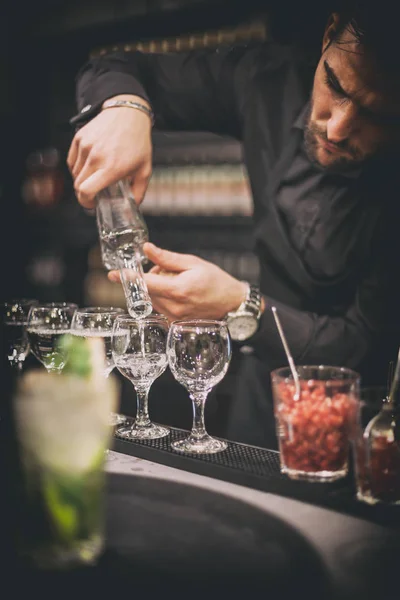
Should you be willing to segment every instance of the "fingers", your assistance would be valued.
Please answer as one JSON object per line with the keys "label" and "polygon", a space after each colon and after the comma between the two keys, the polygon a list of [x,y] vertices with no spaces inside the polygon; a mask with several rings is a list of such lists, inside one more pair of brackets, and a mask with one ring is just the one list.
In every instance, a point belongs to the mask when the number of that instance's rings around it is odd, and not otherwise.
{"label": "fingers", "polygon": [[169,322],[171,322],[176,319],[175,318],[169,311],[168,306],[168,301],[166,302],[161,299],[156,298],[152,300],[153,307],[153,311],[160,314],[166,316]]}
{"label": "fingers", "polygon": [[163,271],[158,265],[154,265],[149,271],[149,273],[158,274],[162,274],[163,272]]}
{"label": "fingers", "polygon": [[145,253],[149,260],[159,266],[162,270],[175,272],[179,272],[187,270],[198,264],[201,259],[191,255],[182,254],[161,249],[150,243],[145,243],[143,247]]}
{"label": "fingers", "polygon": [[132,192],[136,203],[140,205],[143,200],[151,177],[151,173],[147,173],[147,169],[143,168],[138,170],[133,178],[131,186]]}
{"label": "fingers", "polygon": [[86,162],[86,160],[90,152],[91,146],[87,140],[85,134],[84,128],[83,128],[77,132],[74,137],[67,157],[67,164],[73,178],[75,180],[79,175]]}
{"label": "fingers", "polygon": [[144,277],[150,295],[153,299],[154,296],[162,298],[175,298],[177,292],[177,288],[174,278],[148,272]]}
{"label": "fingers", "polygon": [[148,272],[166,276],[172,277],[180,274],[178,272],[168,271],[167,271],[161,268],[158,265],[154,267]]}
{"label": "fingers", "polygon": [[[107,164],[98,169],[98,161],[94,156],[83,149],[79,149],[75,165],[73,168],[73,175],[75,178],[74,186],[77,197],[79,201],[84,207],[89,208],[93,206],[95,195],[104,188],[118,179],[119,172],[115,170],[111,170]],[[142,202],[149,180],[142,175],[141,168],[133,177],[134,182],[132,186],[133,193],[135,200],[139,205]]]}
{"label": "fingers", "polygon": [[[169,301],[159,296],[153,295],[152,300],[153,310],[157,312],[166,316],[171,322],[175,317],[169,313],[168,309]],[[115,270],[108,273],[108,278],[111,282],[116,283],[121,283],[120,272]],[[124,274],[129,278],[128,271]]]}
{"label": "fingers", "polygon": [[121,279],[119,271],[115,270],[111,271],[107,274],[109,281],[113,282],[114,283],[120,283],[121,281]]}
{"label": "fingers", "polygon": [[[169,298],[173,297],[176,291],[176,287],[173,282],[173,278],[149,272],[144,276],[150,295]],[[121,281],[120,271],[114,270],[108,273],[108,280],[114,283],[120,283]],[[136,272],[126,269],[124,273],[127,280],[134,280],[137,276]]]}
{"label": "fingers", "polygon": [[78,153],[79,148],[79,144],[77,135],[75,135],[72,141],[71,146],[68,153],[67,160],[67,164],[71,173],[72,173],[76,160]]}
{"label": "fingers", "polygon": [[114,110],[102,111],[88,123],[77,132],[71,144],[67,159],[68,166],[74,180],[75,189],[78,200],[85,208],[93,208],[95,195],[103,188],[118,180],[133,174],[133,190],[136,202],[140,203],[144,197],[151,174],[152,155],[151,126],[149,119],[138,111],[133,111],[122,107]]}
{"label": "fingers", "polygon": [[72,176],[75,181],[75,183],[77,179],[82,172],[82,170],[84,167],[89,153],[88,149],[84,148],[81,146],[79,146],[75,162],[72,168]]}
{"label": "fingers", "polygon": [[[153,274],[166,276],[171,277],[171,276],[175,276],[179,273],[168,271],[166,271],[162,269],[157,265],[156,265],[152,267],[148,273]],[[117,270],[113,270],[108,273],[108,278],[111,282],[116,283],[122,282],[121,281],[120,272]]]}
{"label": "fingers", "polygon": [[79,203],[86,208],[93,208],[95,195],[100,191],[112,183],[115,179],[115,173],[110,172],[110,170],[105,168],[96,170],[79,184],[75,184],[75,190]]}
{"label": "fingers", "polygon": [[[87,179],[95,172],[96,168],[95,164],[92,158],[85,152],[82,150],[78,152],[78,157],[76,162],[76,166],[73,171],[74,183],[74,187],[76,191],[79,191],[81,184]],[[77,166],[79,161],[79,167]]]}

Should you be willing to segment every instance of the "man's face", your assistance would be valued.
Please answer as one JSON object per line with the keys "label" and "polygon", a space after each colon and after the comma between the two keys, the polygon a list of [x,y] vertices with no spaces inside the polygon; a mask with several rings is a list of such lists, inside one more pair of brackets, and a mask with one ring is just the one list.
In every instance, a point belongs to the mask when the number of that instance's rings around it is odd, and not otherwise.
{"label": "man's face", "polygon": [[323,51],[315,73],[310,112],[305,131],[305,145],[310,158],[321,167],[330,171],[344,170],[357,167],[367,159],[386,149],[400,141],[400,94],[387,90],[387,82],[381,80],[372,60],[364,51],[363,47],[359,45],[351,32],[344,31],[338,43],[334,41],[329,45],[329,28],[325,34]]}

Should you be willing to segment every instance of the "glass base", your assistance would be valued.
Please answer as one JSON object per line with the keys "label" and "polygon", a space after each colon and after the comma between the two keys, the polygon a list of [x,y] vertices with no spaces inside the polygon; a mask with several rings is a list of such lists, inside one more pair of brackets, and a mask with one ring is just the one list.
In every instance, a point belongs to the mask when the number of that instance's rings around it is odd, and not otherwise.
{"label": "glass base", "polygon": [[356,496],[358,500],[362,501],[371,505],[377,504],[379,501],[370,495],[371,494],[360,492],[362,491],[358,491]]}
{"label": "glass base", "polygon": [[88,539],[78,540],[69,546],[55,543],[50,543],[32,548],[27,552],[21,552],[22,557],[26,559],[28,563],[35,567],[40,569],[63,570],[85,566],[90,566],[95,565],[103,550],[104,546],[104,541],[103,536],[97,534]]}
{"label": "glass base", "polygon": [[171,447],[178,452],[182,452],[198,454],[212,454],[220,452],[226,449],[228,445],[226,442],[208,436],[198,439],[189,436],[188,438],[181,440],[172,442]]}
{"label": "glass base", "polygon": [[124,423],[128,420],[128,419],[129,418],[124,415],[116,413],[111,413],[110,416],[110,425],[112,426],[116,426],[120,425]]}
{"label": "glass base", "polygon": [[133,425],[125,426],[118,427],[115,432],[116,437],[123,439],[139,439],[145,440],[158,439],[169,435],[170,431],[168,428],[152,423],[146,426],[139,426],[134,423]]}
{"label": "glass base", "polygon": [[367,503],[371,505],[379,504],[394,505],[400,505],[400,497],[398,500],[390,501],[384,501],[375,497],[369,492],[363,492],[359,490],[357,492],[357,499],[363,502]]}
{"label": "glass base", "polygon": [[348,472],[347,469],[342,469],[338,471],[322,471],[310,472],[292,469],[288,468],[284,466],[281,466],[281,473],[288,475],[289,478],[296,480],[306,481],[313,482],[331,482],[342,478],[346,476]]}

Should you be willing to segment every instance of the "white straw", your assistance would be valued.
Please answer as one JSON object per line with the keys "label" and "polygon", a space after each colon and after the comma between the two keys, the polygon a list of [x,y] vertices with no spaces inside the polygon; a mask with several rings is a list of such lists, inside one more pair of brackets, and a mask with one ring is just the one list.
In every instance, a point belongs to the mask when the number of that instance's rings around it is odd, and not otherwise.
{"label": "white straw", "polygon": [[276,307],[272,306],[271,308],[284,349],[287,357],[288,362],[293,378],[295,384],[296,392],[296,396],[300,399],[301,389],[298,373],[291,354],[289,348],[278,314]]}
{"label": "white straw", "polygon": [[399,349],[398,356],[393,378],[392,383],[390,389],[388,400],[389,403],[393,403],[394,401],[398,386],[400,377],[400,347]]}

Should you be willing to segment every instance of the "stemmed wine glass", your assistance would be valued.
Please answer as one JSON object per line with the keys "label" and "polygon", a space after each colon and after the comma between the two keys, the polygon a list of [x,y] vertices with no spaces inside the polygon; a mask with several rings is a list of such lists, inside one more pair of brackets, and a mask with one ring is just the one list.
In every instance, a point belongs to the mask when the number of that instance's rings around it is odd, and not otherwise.
{"label": "stemmed wine glass", "polygon": [[49,303],[31,307],[28,317],[27,330],[32,353],[45,367],[49,373],[56,373],[60,374],[65,365],[67,358],[66,351],[60,348],[59,341],[62,335],[69,334],[73,316],[78,305],[71,303]]}
{"label": "stemmed wine glass", "polygon": [[168,333],[168,320],[160,314],[140,319],[136,319],[126,316],[118,316],[114,322],[112,343],[114,362],[119,371],[132,382],[137,394],[137,409],[136,418],[133,424],[117,428],[116,436],[126,439],[155,439],[163,437],[169,434],[169,429],[160,425],[151,422],[148,410],[148,395],[152,384],[165,370],[167,366],[166,345]]}
{"label": "stemmed wine glass", "polygon": [[176,321],[171,324],[167,344],[167,353],[169,365],[174,378],[187,389],[193,404],[193,425],[192,430],[188,438],[172,442],[171,445],[176,451],[200,454],[212,454],[226,449],[227,445],[224,441],[211,437],[205,429],[204,416],[204,408],[207,397],[212,388],[223,379],[229,366],[231,355],[231,341],[226,323],[222,321],[210,320],[188,320],[186,321]]}
{"label": "stemmed wine glass", "polygon": [[[114,368],[115,365],[112,353],[112,333],[114,321],[118,315],[126,313],[122,308],[110,307],[88,307],[76,309],[72,320],[70,334],[82,337],[93,337],[102,338],[104,342],[105,358],[105,367],[104,376],[108,377]],[[111,413],[111,425],[114,426],[125,422],[128,417],[115,413]]]}
{"label": "stemmed wine glass", "polygon": [[10,365],[15,368],[20,372],[22,370],[24,362],[29,353],[30,347],[26,328],[29,311],[31,307],[38,304],[38,300],[26,299],[20,299],[7,302],[2,305],[3,337],[5,349]]}

